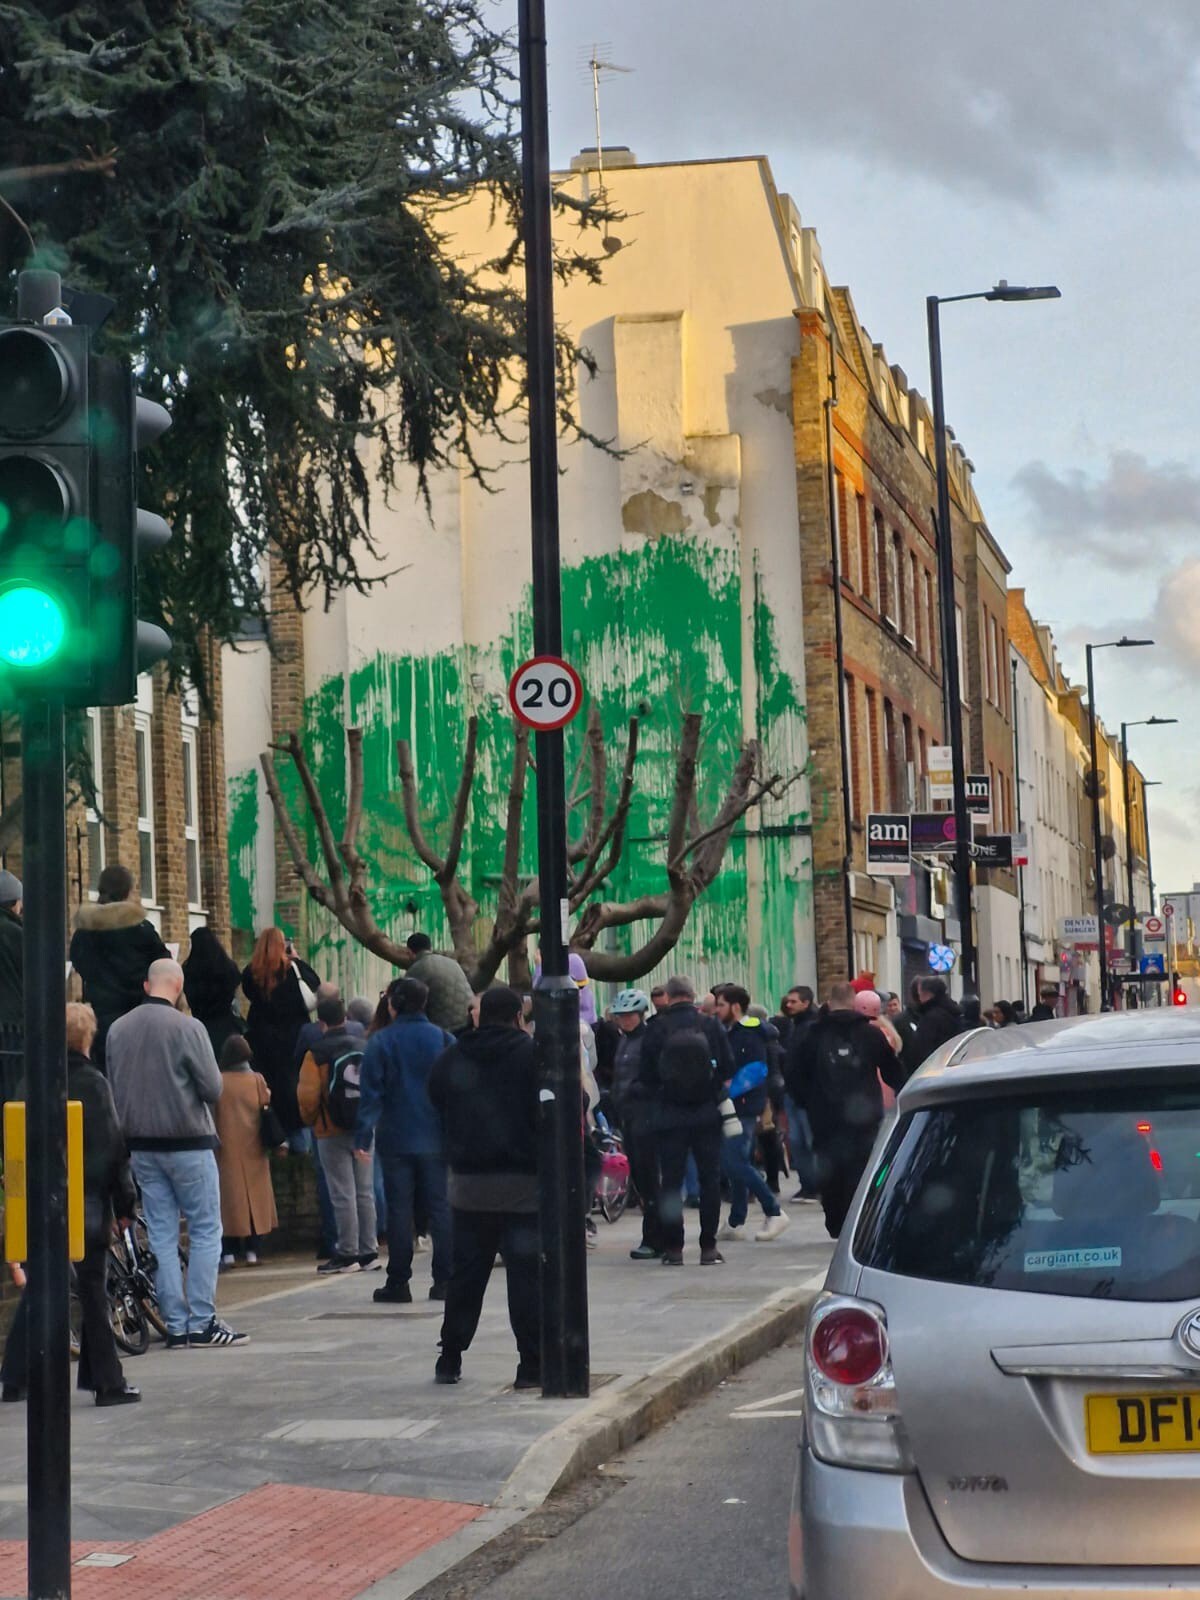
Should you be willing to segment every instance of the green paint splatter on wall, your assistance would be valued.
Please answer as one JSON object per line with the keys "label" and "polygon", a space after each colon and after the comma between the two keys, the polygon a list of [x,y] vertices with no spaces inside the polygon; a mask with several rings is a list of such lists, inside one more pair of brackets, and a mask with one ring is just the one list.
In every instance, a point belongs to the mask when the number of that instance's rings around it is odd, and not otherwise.
{"label": "green paint splatter on wall", "polygon": [[[601,716],[608,745],[614,799],[629,717],[640,716],[639,776],[624,860],[600,895],[616,901],[664,889],[664,836],[674,781],[676,744],[682,715],[694,710],[703,716],[699,795],[701,818],[710,819],[721,801],[744,735],[761,738],[769,767],[788,776],[803,770],[807,755],[804,709],[795,683],[780,663],[773,616],[755,584],[744,631],[740,554],[734,544],[665,537],[583,562],[563,572],[564,650],[578,667]],[[493,645],[422,655],[378,654],[349,675],[324,680],[307,700],[305,740],[316,777],[336,830],[345,809],[344,725],[363,727],[366,806],[359,847],[372,864],[372,903],[379,923],[400,937],[415,926],[442,929],[440,897],[429,872],[411,850],[403,823],[395,742],[410,740],[426,836],[439,847],[453,802],[469,715],[479,716],[478,770],[463,859],[464,880],[481,908],[480,935],[489,929],[501,856],[513,737],[508,707],[471,688],[472,673],[497,684],[531,651],[528,594],[520,611],[501,623]],[[734,837],[721,876],[697,904],[670,967],[691,970],[703,981],[740,977],[771,1001],[809,965],[800,946],[811,939],[811,857],[806,784],[796,783],[781,800],[762,807],[763,837]],[[355,982],[361,965],[340,928],[314,908],[310,921],[311,949]],[[525,807],[522,870],[534,871],[535,826],[532,783]],[[634,948],[648,928],[610,931],[605,948]],[[582,747],[584,721],[580,718],[567,735],[568,781]],[[754,693],[742,693],[749,673]]]}
{"label": "green paint splatter on wall", "polygon": [[256,854],[259,825],[258,774],[254,768],[227,776],[227,814],[231,921],[234,928],[249,930],[255,925]]}

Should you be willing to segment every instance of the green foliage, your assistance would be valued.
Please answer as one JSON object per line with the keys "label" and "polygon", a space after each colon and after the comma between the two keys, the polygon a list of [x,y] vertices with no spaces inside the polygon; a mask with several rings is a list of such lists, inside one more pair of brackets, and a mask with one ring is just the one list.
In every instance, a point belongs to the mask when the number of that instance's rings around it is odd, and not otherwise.
{"label": "green foliage", "polygon": [[[511,41],[487,25],[483,0],[0,0],[0,193],[34,235],[35,251],[11,213],[0,213],[0,270],[10,279],[25,264],[58,268],[73,287],[100,290],[118,301],[105,343],[139,362],[141,389],[170,408],[175,424],[148,461],[152,497],[175,525],[176,539],[152,565],[142,614],[158,611],[180,644],[179,665],[198,678],[201,629],[234,637],[243,614],[264,614],[268,550],[276,551],[293,592],[327,601],[339,587],[369,583],[369,502],[375,479],[387,491],[404,463],[427,470],[465,452],[471,426],[500,427],[520,399],[523,306],[519,278],[455,260],[443,241],[450,210],[487,184],[517,230],[520,189]],[[20,177],[20,168],[76,161],[115,152],[115,171]],[[559,262],[560,271],[597,271],[581,249]]]}

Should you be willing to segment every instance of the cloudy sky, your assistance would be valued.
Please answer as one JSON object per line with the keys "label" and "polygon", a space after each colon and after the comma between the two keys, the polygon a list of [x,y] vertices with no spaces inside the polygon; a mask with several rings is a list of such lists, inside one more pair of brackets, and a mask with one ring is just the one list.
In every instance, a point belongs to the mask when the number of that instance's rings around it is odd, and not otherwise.
{"label": "cloudy sky", "polygon": [[1200,2],[1187,0],[1008,0],[1003,7],[966,0],[547,0],[555,163],[594,141],[587,55],[597,41],[632,72],[603,86],[604,142],[629,144],[644,161],[762,153],[819,237],[832,280],[850,285],[864,325],[927,394],[924,296],[984,290],[997,280],[1059,284],[1062,301],[1019,305],[971,303],[943,311],[948,416],[974,463],[984,510],[1038,616],[1053,625],[1069,673],[1083,680],[1083,643],[1135,632],[1157,640],[1157,649],[1098,655],[1098,705],[1109,726],[1155,714],[1180,716],[1180,728],[1133,730],[1130,747],[1148,777],[1163,780],[1150,799],[1155,877],[1161,889],[1178,891],[1200,878],[1200,692],[1200,266]]}

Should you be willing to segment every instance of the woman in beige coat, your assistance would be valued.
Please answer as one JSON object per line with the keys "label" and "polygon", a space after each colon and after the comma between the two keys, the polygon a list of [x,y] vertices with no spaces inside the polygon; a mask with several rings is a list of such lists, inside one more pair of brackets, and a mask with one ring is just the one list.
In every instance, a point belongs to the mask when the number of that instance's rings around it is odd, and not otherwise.
{"label": "woman in beige coat", "polygon": [[239,1035],[228,1038],[221,1052],[222,1092],[214,1112],[220,1143],[218,1155],[223,1242],[222,1267],[229,1267],[235,1264],[235,1248],[242,1252],[246,1265],[258,1265],[258,1239],[278,1225],[268,1154],[261,1143],[261,1111],[270,1104],[271,1094],[264,1077],[254,1069],[251,1047],[245,1038]]}

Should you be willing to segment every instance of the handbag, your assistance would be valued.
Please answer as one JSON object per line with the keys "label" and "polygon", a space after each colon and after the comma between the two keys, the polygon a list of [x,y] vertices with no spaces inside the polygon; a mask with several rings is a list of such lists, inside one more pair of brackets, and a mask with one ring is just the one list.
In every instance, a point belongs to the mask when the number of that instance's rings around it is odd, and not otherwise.
{"label": "handbag", "polygon": [[270,1104],[260,1107],[260,1118],[259,1129],[260,1141],[265,1151],[271,1152],[287,1142],[287,1136],[279,1117]]}
{"label": "handbag", "polygon": [[317,997],[315,993],[305,981],[297,970],[296,977],[301,997],[306,1009],[310,1014],[315,1011],[317,1004]]}

